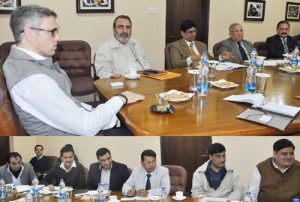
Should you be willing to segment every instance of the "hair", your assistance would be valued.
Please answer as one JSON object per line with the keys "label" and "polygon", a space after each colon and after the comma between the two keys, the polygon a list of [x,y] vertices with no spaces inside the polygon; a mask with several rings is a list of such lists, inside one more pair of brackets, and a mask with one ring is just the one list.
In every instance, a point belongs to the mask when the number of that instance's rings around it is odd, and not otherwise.
{"label": "hair", "polygon": [[14,36],[16,43],[20,42],[22,39],[22,33],[26,27],[39,27],[42,23],[42,18],[45,17],[49,17],[54,16],[56,19],[57,15],[54,11],[47,8],[36,5],[25,5],[23,6],[18,7],[12,12],[10,20],[10,27]]}
{"label": "hair", "polygon": [[18,158],[22,159],[21,155],[17,152],[10,152],[7,156],[7,163],[10,163],[10,158],[13,158],[11,157],[15,158],[20,157]]}
{"label": "hair", "polygon": [[215,154],[216,153],[226,152],[226,148],[224,147],[225,146],[219,143],[215,143],[211,145],[208,149],[208,154],[211,155]]}
{"label": "hair", "polygon": [[234,31],[232,29],[236,26],[241,26],[242,28],[242,25],[238,23],[232,23],[229,27],[229,31]]}
{"label": "hair", "polygon": [[153,150],[147,149],[148,150],[144,150],[141,155],[141,160],[144,161],[144,157],[146,156],[150,156],[156,158],[156,154]]}
{"label": "hair", "polygon": [[116,17],[113,22],[113,27],[116,28],[116,21],[119,19],[126,19],[130,22],[131,26],[132,24],[130,17],[126,15],[120,15]]}
{"label": "hair", "polygon": [[42,149],[43,150],[44,150],[43,146],[38,144],[38,146],[37,144],[34,148],[34,152],[35,151],[37,147],[41,147]]}
{"label": "hair", "polygon": [[286,139],[281,139],[277,141],[273,144],[273,149],[276,153],[282,149],[290,147],[292,147],[294,151],[295,147],[294,145],[290,140]]}
{"label": "hair", "polygon": [[278,29],[280,25],[283,24],[287,24],[290,28],[290,25],[288,21],[282,20],[283,21],[279,21],[277,25],[277,27]]}
{"label": "hair", "polygon": [[184,20],[181,24],[180,27],[180,31],[183,31],[184,32],[189,29],[193,27],[195,27],[196,29],[196,27],[195,23],[191,20],[187,19],[188,20]]}
{"label": "hair", "polygon": [[99,157],[103,156],[107,153],[111,154],[110,150],[106,148],[102,147],[104,148],[101,148],[96,151],[96,156],[98,160],[99,158]]}
{"label": "hair", "polygon": [[63,153],[72,152],[75,157],[75,153],[73,148],[71,144],[71,146],[67,144],[67,145],[64,146],[60,151],[60,157],[64,156],[63,155]]}

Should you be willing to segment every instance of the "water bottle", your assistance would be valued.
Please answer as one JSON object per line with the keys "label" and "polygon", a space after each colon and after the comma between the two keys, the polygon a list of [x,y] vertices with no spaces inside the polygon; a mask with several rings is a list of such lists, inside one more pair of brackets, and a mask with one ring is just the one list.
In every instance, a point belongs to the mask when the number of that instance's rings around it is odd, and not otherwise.
{"label": "water bottle", "polygon": [[200,68],[199,69],[199,73],[197,85],[197,92],[198,96],[207,96],[208,90],[208,70],[209,72],[207,65],[207,60],[203,59],[201,62]]}
{"label": "water bottle", "polygon": [[293,55],[291,60],[291,64],[292,68],[297,68],[298,66],[298,62],[299,50],[298,46],[295,46],[295,48],[293,52]]}
{"label": "water bottle", "polygon": [[293,201],[294,202],[300,202],[300,200],[298,198],[294,198]]}
{"label": "water bottle", "polygon": [[26,190],[26,193],[25,198],[26,202],[32,202],[33,200],[32,193],[31,195],[30,190]]}
{"label": "water bottle", "polygon": [[32,183],[33,189],[32,187],[33,192],[32,193],[34,198],[37,198],[39,195],[39,189],[38,184],[39,186],[39,181],[37,177],[38,176],[34,176],[33,181],[32,179]]}
{"label": "water bottle", "polygon": [[253,200],[251,196],[251,192],[247,191],[249,192],[246,192],[246,194],[243,199],[242,202],[253,202]]}
{"label": "water bottle", "polygon": [[254,61],[255,62],[255,66],[256,64],[258,54],[256,50],[256,48],[253,48],[252,52],[250,54],[250,60]]}
{"label": "water bottle", "polygon": [[161,188],[161,202],[167,202],[167,197],[168,197],[166,193],[166,188],[167,187],[163,186]]}
{"label": "water bottle", "polygon": [[63,201],[67,200],[66,199],[66,187],[63,179],[60,179],[59,188],[59,196],[61,196]]}
{"label": "water bottle", "polygon": [[97,191],[98,195],[97,202],[104,202],[104,194],[103,193],[104,189],[101,183],[98,183],[98,186]]}
{"label": "water bottle", "polygon": [[64,202],[65,201],[63,196],[59,195],[58,198],[58,202]]}
{"label": "water bottle", "polygon": [[251,60],[250,61],[250,65],[247,70],[247,75],[245,83],[245,93],[247,94],[251,94],[255,93],[256,87],[256,79],[255,75],[256,73],[256,69],[255,62]]}
{"label": "water bottle", "polygon": [[202,66],[202,62],[200,62],[204,60],[208,61],[207,51],[204,50],[202,53],[199,64],[198,68],[200,69]]}
{"label": "water bottle", "polygon": [[0,199],[5,199],[6,197],[6,195],[5,182],[3,178],[0,178]]}

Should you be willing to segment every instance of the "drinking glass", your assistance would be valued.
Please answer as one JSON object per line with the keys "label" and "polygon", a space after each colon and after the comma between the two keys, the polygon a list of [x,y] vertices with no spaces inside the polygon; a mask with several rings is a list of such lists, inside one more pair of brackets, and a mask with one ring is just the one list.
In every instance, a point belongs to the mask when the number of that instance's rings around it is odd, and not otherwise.
{"label": "drinking glass", "polygon": [[285,67],[290,67],[290,62],[292,55],[287,53],[282,55],[284,56],[284,59]]}
{"label": "drinking glass", "polygon": [[256,73],[256,93],[259,93],[264,95],[265,93],[266,86],[267,82],[267,80],[270,76],[270,74],[262,73]]}
{"label": "drinking glass", "polygon": [[261,73],[263,68],[264,61],[266,57],[262,56],[257,56],[256,63],[258,65],[257,70],[258,73]]}
{"label": "drinking glass", "polygon": [[167,93],[158,93],[160,94],[156,94],[156,97],[158,101],[157,108],[158,111],[162,112],[166,112],[168,110],[169,106],[168,102],[169,100],[169,94]]}
{"label": "drinking glass", "polygon": [[214,77],[214,71],[216,68],[217,64],[219,64],[219,61],[212,60],[208,60],[209,68],[208,76],[210,77]]}

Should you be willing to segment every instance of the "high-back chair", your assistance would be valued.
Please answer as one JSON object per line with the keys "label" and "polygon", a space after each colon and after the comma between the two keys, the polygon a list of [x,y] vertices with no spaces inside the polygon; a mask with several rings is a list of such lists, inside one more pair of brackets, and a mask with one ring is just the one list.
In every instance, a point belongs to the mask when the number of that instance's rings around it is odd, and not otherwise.
{"label": "high-back chair", "polygon": [[164,51],[165,55],[165,69],[173,69],[173,68],[170,57],[170,51],[171,43],[167,43],[169,44],[166,44]]}
{"label": "high-back chair", "polygon": [[174,195],[176,191],[181,191],[185,194],[186,194],[187,180],[187,172],[185,168],[181,166],[175,165],[162,165],[165,167],[169,169],[169,171],[171,187],[169,195]]}
{"label": "high-back chair", "polygon": [[220,46],[220,45],[219,41],[218,43],[214,44],[213,49],[213,54],[216,59],[218,59],[218,53],[217,52]]}
{"label": "high-back chair", "polygon": [[94,103],[96,100],[96,96],[93,82],[95,81],[91,75],[92,70],[91,57],[91,47],[87,42],[79,40],[70,40],[66,41],[58,41],[57,48],[53,57],[53,61],[55,62],[57,61],[62,69],[64,69],[72,82],[72,86],[71,91],[73,96],[82,96],[92,94],[94,95]]}
{"label": "high-back chair", "polygon": [[5,43],[1,44],[0,49],[0,64],[2,63],[3,65],[10,52],[11,48],[12,45],[16,43],[12,41],[10,42],[3,42]]}
{"label": "high-back chair", "polygon": [[255,42],[253,45],[254,48],[256,48],[256,50],[259,56],[269,57],[268,56],[268,54],[266,46],[266,42],[264,41],[257,41],[259,42]]}

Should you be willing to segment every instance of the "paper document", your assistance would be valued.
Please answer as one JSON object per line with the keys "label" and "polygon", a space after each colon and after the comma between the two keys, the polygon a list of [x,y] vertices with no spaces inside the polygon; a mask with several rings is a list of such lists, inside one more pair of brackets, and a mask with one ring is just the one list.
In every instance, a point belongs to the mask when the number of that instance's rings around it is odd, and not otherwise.
{"label": "paper document", "polygon": [[227,62],[221,62],[223,63],[219,63],[216,68],[216,70],[221,71],[231,70],[237,68],[243,67],[247,67],[247,66],[235,63]]}
{"label": "paper document", "polygon": [[272,102],[269,102],[264,105],[260,107],[265,111],[268,111],[284,115],[292,117],[294,117],[299,113],[300,109],[299,107],[296,107],[287,105],[283,105]]}
{"label": "paper document", "polygon": [[242,102],[249,103],[255,106],[262,106],[264,102],[265,98],[262,94],[244,94],[240,95],[232,95],[223,99],[223,100],[237,102]]}

